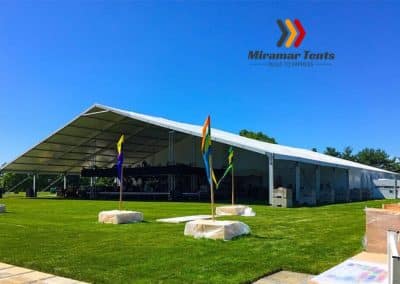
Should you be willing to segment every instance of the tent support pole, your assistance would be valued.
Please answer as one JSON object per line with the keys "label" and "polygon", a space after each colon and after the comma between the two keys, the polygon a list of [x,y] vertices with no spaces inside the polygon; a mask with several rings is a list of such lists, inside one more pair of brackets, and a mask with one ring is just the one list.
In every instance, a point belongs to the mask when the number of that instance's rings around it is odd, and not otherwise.
{"label": "tent support pole", "polygon": [[269,177],[268,181],[269,204],[272,205],[273,205],[273,200],[274,182],[274,157],[273,153],[269,153],[267,154],[268,158],[268,171]]}
{"label": "tent support pole", "polygon": [[350,171],[348,168],[346,171],[346,202],[350,202]]}
{"label": "tent support pole", "polygon": [[36,197],[36,173],[34,173],[33,176],[33,182],[32,186],[33,192],[33,197]]}
{"label": "tent support pole", "polygon": [[[171,130],[173,131],[169,131],[168,156],[168,165],[175,165],[175,131]],[[174,195],[175,187],[175,175],[171,175],[173,174],[169,175],[168,176],[168,183],[169,199],[172,199]]]}
{"label": "tent support pole", "polygon": [[299,204],[300,204],[301,200],[300,196],[301,192],[301,180],[300,169],[300,165],[297,161],[296,163],[295,172],[296,181],[296,185],[295,189],[296,193],[296,203]]}
{"label": "tent support pole", "polygon": [[320,198],[320,188],[321,184],[320,180],[320,174],[321,170],[319,164],[317,167],[316,165],[315,172],[316,181],[315,186],[315,195],[316,203],[317,205]]}

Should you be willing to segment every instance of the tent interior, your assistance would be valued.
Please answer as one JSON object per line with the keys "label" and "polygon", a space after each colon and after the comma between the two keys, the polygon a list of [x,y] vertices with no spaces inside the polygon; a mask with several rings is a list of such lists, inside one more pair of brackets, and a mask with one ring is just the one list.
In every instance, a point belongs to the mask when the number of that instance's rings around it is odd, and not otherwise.
{"label": "tent interior", "polygon": [[[78,182],[68,183],[65,189],[60,186],[61,195],[70,195],[79,189],[82,196],[97,198],[117,196],[119,189],[116,177],[116,142],[123,133],[125,137],[124,151],[124,197],[178,199],[209,199],[209,188],[205,174],[202,156],[200,149],[201,141],[200,137],[152,124],[142,120],[138,120],[95,106],[90,109],[57,131],[6,166],[2,171],[26,173],[32,173],[36,175],[65,175],[69,176],[68,180],[73,180],[71,176],[89,177],[92,184],[84,186]],[[268,172],[267,168],[268,160],[267,156],[244,150],[235,148],[235,186],[237,198],[247,200],[259,200],[264,204],[268,199]],[[222,175],[227,165],[228,145],[213,141],[213,166],[217,177]],[[217,200],[229,200],[231,191],[231,176],[228,175],[215,193]],[[95,184],[98,177],[110,177],[110,182],[107,186]]]}

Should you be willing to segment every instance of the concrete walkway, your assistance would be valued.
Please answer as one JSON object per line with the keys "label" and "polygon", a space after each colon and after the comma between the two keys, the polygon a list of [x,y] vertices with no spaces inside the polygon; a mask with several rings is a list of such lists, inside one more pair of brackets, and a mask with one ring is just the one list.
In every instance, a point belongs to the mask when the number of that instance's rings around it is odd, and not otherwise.
{"label": "concrete walkway", "polygon": [[[352,257],[315,277],[312,275],[287,271],[281,271],[258,280],[252,284],[310,284],[337,283],[386,283],[387,281],[387,261],[387,255],[367,252],[362,252]],[[340,279],[335,280],[332,275],[345,276],[346,280]],[[350,264],[349,268],[345,265],[350,261],[354,261]],[[357,269],[356,263],[359,262],[361,268]],[[342,273],[348,273],[345,275]],[[361,274],[364,277],[360,277]]]}
{"label": "concrete walkway", "polygon": [[294,272],[286,271],[281,271],[265,277],[254,282],[254,284],[308,284],[310,280],[313,276],[312,275]]}
{"label": "concrete walkway", "polygon": [[352,257],[324,272],[311,279],[310,284],[338,283],[348,283],[369,284],[388,283],[388,274],[387,255],[383,254],[366,252],[364,251]]}
{"label": "concrete walkway", "polygon": [[8,284],[20,284],[24,283],[47,284],[83,284],[86,282],[82,282],[62,277],[57,276],[28,269],[7,264],[3,263],[0,263],[0,283],[3,284],[7,283]]}

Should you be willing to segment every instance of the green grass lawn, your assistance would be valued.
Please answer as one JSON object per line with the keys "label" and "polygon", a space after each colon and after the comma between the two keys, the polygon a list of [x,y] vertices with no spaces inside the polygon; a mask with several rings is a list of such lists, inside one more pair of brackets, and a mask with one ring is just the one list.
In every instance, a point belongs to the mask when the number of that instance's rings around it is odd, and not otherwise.
{"label": "green grass lawn", "polygon": [[125,225],[109,225],[97,223],[97,216],[100,210],[116,209],[119,204],[115,201],[90,201],[51,199],[47,198],[28,199],[11,196],[0,200],[7,206],[7,213],[0,215],[0,261],[90,282],[103,283],[232,283],[246,283],[280,269],[317,274],[329,268],[362,250],[362,240],[364,233],[364,207],[380,207],[383,202],[389,203],[394,201],[373,201],[308,208],[298,208],[286,209],[254,205],[257,217],[228,217],[223,219],[236,219],[247,223],[252,231],[251,235],[226,242],[192,238],[183,236],[184,224],[167,224],[154,222],[157,218],[209,213],[209,204],[202,203],[148,202],[124,202],[125,208],[144,212],[145,222]]}

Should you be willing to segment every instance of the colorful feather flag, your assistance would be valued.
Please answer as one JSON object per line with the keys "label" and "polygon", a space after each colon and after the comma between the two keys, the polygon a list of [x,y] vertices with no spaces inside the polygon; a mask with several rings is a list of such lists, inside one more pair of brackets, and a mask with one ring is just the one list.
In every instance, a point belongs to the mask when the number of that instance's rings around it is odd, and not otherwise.
{"label": "colorful feather flag", "polygon": [[117,154],[118,152],[117,159],[117,170],[118,176],[117,176],[120,181],[122,180],[122,170],[124,159],[123,155],[123,151],[124,135],[121,135],[121,136],[117,143]]}
{"label": "colorful feather flag", "polygon": [[218,189],[219,186],[223,179],[226,177],[229,172],[233,170],[233,160],[234,152],[232,147],[231,146],[228,150],[228,166],[225,171],[223,175],[218,182],[216,188]]}
{"label": "colorful feather flag", "polygon": [[210,116],[208,116],[203,126],[202,131],[202,139],[201,148],[203,159],[205,165],[205,169],[207,178],[210,186],[213,180],[216,185],[217,183],[216,178],[213,170],[211,169],[210,164],[210,160],[212,159],[211,138],[211,123]]}

